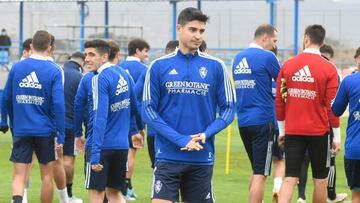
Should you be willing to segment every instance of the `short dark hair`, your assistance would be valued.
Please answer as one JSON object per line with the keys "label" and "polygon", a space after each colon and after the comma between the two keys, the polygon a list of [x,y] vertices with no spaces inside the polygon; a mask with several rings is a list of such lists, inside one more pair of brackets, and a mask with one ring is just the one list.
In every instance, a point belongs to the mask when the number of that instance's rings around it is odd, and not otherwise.
{"label": "short dark hair", "polygon": [[32,39],[32,45],[35,51],[46,51],[50,45],[51,39],[50,35],[47,31],[43,30],[38,30],[34,35]]}
{"label": "short dark hair", "polygon": [[30,45],[32,42],[32,38],[29,38],[25,40],[22,45],[22,49],[28,51],[31,49]]}
{"label": "short dark hair", "polygon": [[177,40],[173,40],[169,41],[166,45],[165,49],[165,53],[169,53],[174,51],[175,50],[178,45],[179,47],[179,41]]}
{"label": "short dark hair", "polygon": [[360,54],[360,47],[358,48],[357,49],[355,53],[354,58],[357,58]]}
{"label": "short dark hair", "polygon": [[139,49],[141,51],[146,48],[146,49],[150,49],[150,47],[148,43],[145,40],[137,38],[132,40],[128,43],[128,55],[131,56],[135,54],[136,53],[136,49]]}
{"label": "short dark hair", "polygon": [[106,54],[110,55],[110,47],[108,43],[106,41],[98,39],[93,40],[87,41],[86,40],[84,47],[86,48],[84,49],[89,48],[95,48],[101,55]]}
{"label": "short dark hair", "polygon": [[334,51],[332,47],[330,45],[324,44],[324,45],[320,47],[320,50],[321,54],[326,53],[328,53],[332,59],[334,56]]}
{"label": "short dark hair", "polygon": [[115,59],[116,56],[120,51],[119,45],[113,40],[109,40],[108,43],[110,47],[110,51],[109,58],[110,61]]}
{"label": "short dark hair", "polygon": [[207,15],[203,14],[201,10],[192,7],[188,7],[188,8],[183,9],[180,13],[177,20],[177,23],[183,26],[189,22],[196,20],[204,23],[208,22],[209,18]]}
{"label": "short dark hair", "polygon": [[202,53],[203,52],[207,50],[207,45],[204,39],[199,47],[199,49]]}
{"label": "short dark hair", "polygon": [[276,31],[277,33],[277,29],[273,26],[269,24],[263,24],[261,25],[256,29],[254,34],[254,38],[257,38],[265,34],[269,36],[273,36]]}
{"label": "short dark hair", "polygon": [[322,45],[324,41],[326,33],[325,29],[320,25],[316,24],[308,26],[305,30],[305,35],[307,35],[310,39],[310,40],[313,44]]}
{"label": "short dark hair", "polygon": [[70,59],[75,59],[76,58],[80,59],[85,60],[85,55],[81,52],[75,52],[71,55]]}

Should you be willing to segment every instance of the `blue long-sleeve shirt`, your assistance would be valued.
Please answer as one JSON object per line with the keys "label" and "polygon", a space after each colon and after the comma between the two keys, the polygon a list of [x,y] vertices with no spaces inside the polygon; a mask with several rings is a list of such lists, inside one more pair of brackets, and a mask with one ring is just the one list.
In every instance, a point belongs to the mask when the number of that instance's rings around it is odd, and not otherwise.
{"label": "blue long-sleeve shirt", "polygon": [[92,72],[88,72],[90,73],[85,74],[83,78],[81,80],[75,97],[74,108],[74,126],[75,136],[77,137],[81,137],[82,135],[82,124],[84,120],[84,116],[86,109],[88,109],[87,116],[87,121],[86,123],[87,127],[86,144],[85,148],[91,147],[92,143],[93,120],[93,105],[92,82],[92,78],[96,75]]}
{"label": "blue long-sleeve shirt", "polygon": [[239,128],[240,127],[255,125],[261,125],[273,121],[275,116],[274,112],[275,105],[272,93],[272,79],[276,80],[280,70],[280,66],[276,57],[272,52],[263,49],[259,46],[255,44],[251,44],[250,47],[238,53],[235,57],[232,69],[233,76],[236,92],[237,101],[236,102],[238,121]]}
{"label": "blue long-sleeve shirt", "polygon": [[[209,55],[199,52],[184,55],[180,50],[176,49],[173,53],[160,58],[152,62],[146,76],[143,98],[142,112],[142,116],[145,122],[156,131],[155,141],[157,161],[180,162],[184,162],[194,164],[212,165],[214,160],[214,135],[223,129],[233,121],[235,109],[234,104],[234,97],[231,84],[227,73],[225,64],[220,60]],[[205,133],[206,137],[206,142],[203,149],[199,151],[181,151],[180,148],[185,146],[191,139],[190,135],[198,133]],[[219,117],[216,116],[216,110],[219,106]]]}
{"label": "blue long-sleeve shirt", "polygon": [[359,104],[360,98],[360,73],[355,73],[346,77],[345,77],[341,83],[331,108],[335,116],[341,116],[344,112],[349,103],[349,112],[348,123],[346,131],[345,150],[345,158],[350,159],[360,160],[360,102]]}
{"label": "blue long-sleeve shirt", "polygon": [[74,61],[68,61],[68,62],[64,64],[63,68],[64,72],[64,76],[65,80],[64,85],[65,105],[66,113],[66,128],[70,128],[70,129],[74,128],[74,102],[75,96],[77,92],[80,81],[81,81],[82,75],[80,72],[81,66],[77,63]]}
{"label": "blue long-sleeve shirt", "polygon": [[34,55],[29,58],[14,64],[10,72],[4,91],[6,105],[2,105],[2,108],[7,108],[9,111],[10,118],[13,125],[14,136],[51,136],[55,133],[58,137],[57,141],[60,145],[64,143],[65,129],[65,115],[64,92],[62,81],[63,80],[61,70],[53,63],[47,60],[47,58],[40,56]]}
{"label": "blue long-sleeve shirt", "polygon": [[138,113],[137,104],[133,81],[128,73],[124,70],[116,66],[106,63],[98,69],[99,74],[92,79],[93,101],[94,118],[93,139],[91,157],[91,163],[95,164],[99,163],[101,150],[128,149],[129,147],[128,136],[130,129],[130,124],[131,116]]}

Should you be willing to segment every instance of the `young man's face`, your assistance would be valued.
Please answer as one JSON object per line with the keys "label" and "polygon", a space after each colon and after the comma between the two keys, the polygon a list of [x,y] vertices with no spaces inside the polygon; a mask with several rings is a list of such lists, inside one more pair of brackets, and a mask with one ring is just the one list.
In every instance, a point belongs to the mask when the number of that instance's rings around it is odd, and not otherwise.
{"label": "young man's face", "polygon": [[87,68],[92,72],[97,71],[100,66],[107,62],[107,54],[102,54],[102,55],[98,52],[96,48],[89,47],[91,48],[85,48],[85,63]]}
{"label": "young man's face", "polygon": [[146,61],[148,57],[148,53],[149,49],[145,48],[140,51],[139,49],[136,49],[136,57],[137,57],[143,62],[145,62]]}
{"label": "young man's face", "polygon": [[186,49],[188,51],[194,51],[198,49],[201,44],[202,43],[205,30],[206,23],[196,20],[188,22],[184,25],[177,24],[177,32],[179,36],[179,42],[182,48]]}
{"label": "young man's face", "polygon": [[355,59],[357,67],[360,68],[360,55],[358,55]]}
{"label": "young man's face", "polygon": [[267,50],[273,50],[277,47],[278,35],[277,31],[274,31],[274,34],[272,36],[268,35],[266,35],[265,40],[264,46],[263,48]]}

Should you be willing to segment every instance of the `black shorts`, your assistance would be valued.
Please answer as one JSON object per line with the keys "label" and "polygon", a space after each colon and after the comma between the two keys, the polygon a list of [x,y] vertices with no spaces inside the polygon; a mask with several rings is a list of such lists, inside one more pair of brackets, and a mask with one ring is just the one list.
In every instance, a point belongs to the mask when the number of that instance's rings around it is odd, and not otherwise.
{"label": "black shorts", "polygon": [[155,136],[151,136],[147,135],[147,141],[148,151],[151,163],[151,168],[154,168],[155,160],[155,146],[154,144]]}
{"label": "black shorts", "polygon": [[344,162],[345,172],[347,180],[348,185],[352,191],[353,190],[360,191],[360,160],[356,160],[348,159],[344,158]]}
{"label": "black shorts", "polygon": [[271,169],[272,155],[274,136],[274,126],[273,122],[271,122],[266,124],[253,126],[240,127],[239,129],[241,138],[243,142],[249,158],[252,166],[253,174],[266,176],[270,175]]}
{"label": "black shorts", "polygon": [[152,192],[151,199],[158,199],[167,200],[175,202],[179,202],[179,191],[180,189],[181,198],[182,202],[211,203],[215,202],[214,195],[212,189],[212,185],[213,165],[195,165],[181,164],[162,162],[156,162],[154,172],[152,187]]}
{"label": "black shorts", "polygon": [[38,160],[42,164],[46,164],[50,162],[55,160],[55,150],[54,135],[43,137],[37,137],[31,136],[27,137],[13,136],[13,144],[11,153],[10,160],[15,163],[23,163],[27,164],[32,162],[32,156],[34,151],[36,155]]}
{"label": "black shorts", "polygon": [[75,148],[75,142],[74,130],[69,128],[70,129],[66,129],[65,138],[65,140],[63,148],[63,155],[66,156],[74,156],[76,155]]}
{"label": "black shorts", "polygon": [[280,148],[278,144],[279,130],[275,130],[275,134],[273,148],[272,154],[274,159],[275,157],[278,160],[283,160],[285,158],[284,154],[285,154],[283,149]]}
{"label": "black shorts", "polygon": [[324,136],[314,136],[292,135],[286,135],[285,140],[285,163],[286,167],[285,169],[286,177],[299,177],[300,173],[301,166],[307,149],[308,151],[311,163],[312,169],[313,178],[318,179],[323,179],[327,178],[328,174],[328,168],[330,164],[330,152],[329,137],[327,132]]}
{"label": "black shorts", "polygon": [[[125,185],[126,171],[126,164],[127,160],[128,150],[102,150],[100,153],[100,164],[103,165],[103,169],[99,172],[96,172],[91,169],[90,156],[88,155],[86,157],[88,159],[86,165],[86,177],[85,181],[86,189],[91,189],[96,190],[100,192],[104,191],[107,187],[118,190],[118,191],[122,191]],[[92,151],[87,150],[88,154]]]}

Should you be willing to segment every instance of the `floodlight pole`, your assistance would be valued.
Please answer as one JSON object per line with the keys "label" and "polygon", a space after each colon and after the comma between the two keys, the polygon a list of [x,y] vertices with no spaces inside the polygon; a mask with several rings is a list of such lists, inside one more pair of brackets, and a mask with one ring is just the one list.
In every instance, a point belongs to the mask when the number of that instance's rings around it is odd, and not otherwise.
{"label": "floodlight pole", "polygon": [[269,6],[269,24],[275,26],[275,0],[268,0]]}
{"label": "floodlight pole", "polygon": [[197,7],[200,11],[201,9],[202,4],[201,6],[201,0],[197,0]]}
{"label": "floodlight pole", "polygon": [[294,47],[293,54],[294,56],[298,54],[298,36],[299,20],[299,0],[295,0],[294,15]]}
{"label": "floodlight pole", "polygon": [[21,1],[20,3],[19,14],[19,54],[18,52],[19,59],[22,55],[22,51],[23,37],[23,3],[25,2]]}
{"label": "floodlight pole", "polygon": [[109,24],[109,1],[107,0],[105,2],[105,25],[104,38],[107,39],[109,38],[109,26],[108,28]]}
{"label": "floodlight pole", "polygon": [[85,2],[83,1],[78,2],[80,3],[80,51],[83,52],[84,50],[84,46],[85,30],[85,26],[84,28],[85,20]]}
{"label": "floodlight pole", "polygon": [[170,0],[170,4],[171,2],[173,6],[173,21],[172,40],[176,40],[176,28],[177,22],[176,24],[177,10],[177,0]]}

